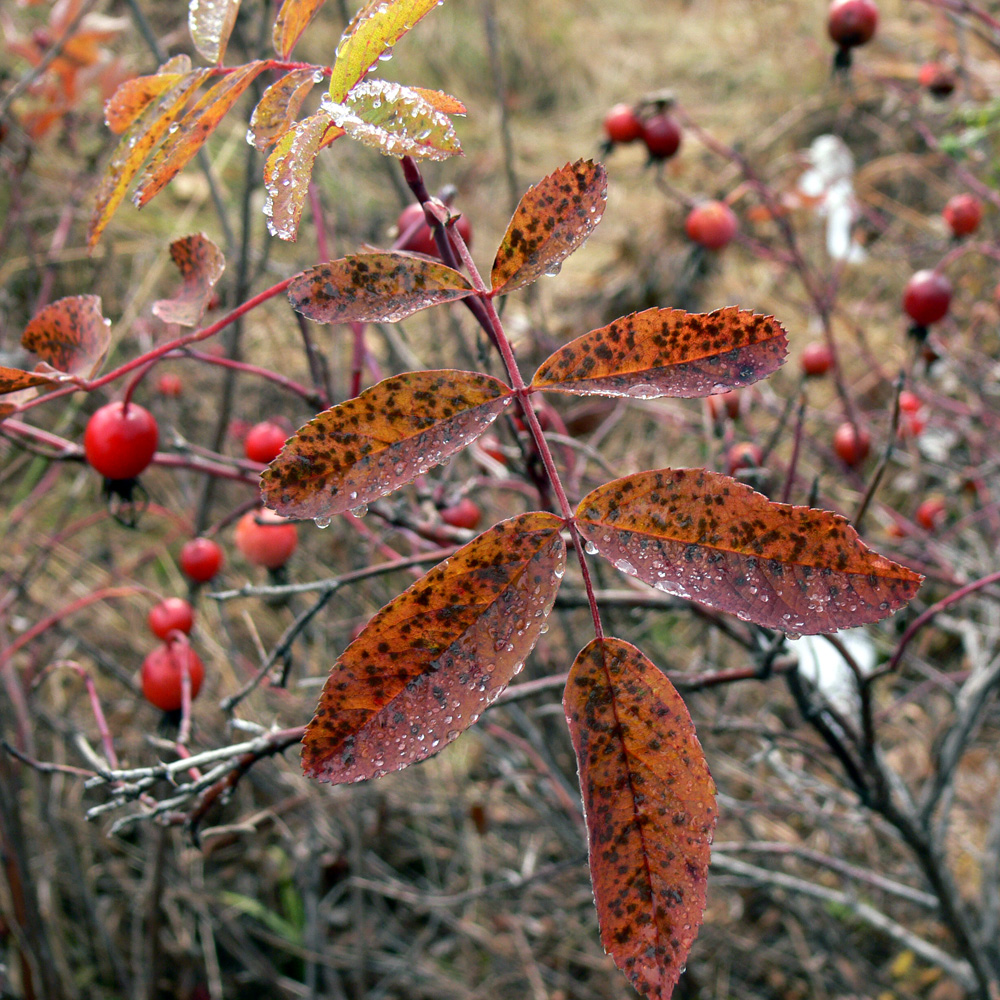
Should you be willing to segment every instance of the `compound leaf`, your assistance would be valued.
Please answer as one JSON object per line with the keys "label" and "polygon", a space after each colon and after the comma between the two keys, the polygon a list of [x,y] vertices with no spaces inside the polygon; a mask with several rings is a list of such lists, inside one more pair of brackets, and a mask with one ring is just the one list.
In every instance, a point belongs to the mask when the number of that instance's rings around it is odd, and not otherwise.
{"label": "compound leaf", "polygon": [[285,515],[301,518],[328,518],[384,496],[446,460],[480,435],[512,400],[512,389],[486,374],[445,370],[407,373],[386,379],[355,397],[324,411],[296,432],[261,477],[261,490],[265,504]]}
{"label": "compound leaf", "polygon": [[341,103],[349,92],[370,70],[380,59],[389,57],[396,42],[422,18],[439,4],[439,0],[368,0],[351,21],[338,44],[329,86],[329,98],[335,103]]}
{"label": "compound leaf", "polygon": [[474,294],[474,289],[463,275],[442,263],[401,251],[352,255],[309,268],[296,277],[287,290],[293,309],[318,322],[396,322],[420,310],[443,303],[458,300]]}
{"label": "compound leaf", "polygon": [[528,190],[521,199],[498,249],[492,270],[492,293],[507,293],[531,283],[544,274],[555,274],[569,255],[585,242],[602,217],[607,198],[607,176],[603,166],[588,160],[578,160],[559,169]]}
{"label": "compound leaf", "polygon": [[426,758],[457,738],[503,691],[533,647],[552,608],[565,565],[565,546],[561,536],[562,519],[548,513],[535,511],[499,523],[465,545],[378,612],[333,667],[303,741],[302,763],[305,775],[336,784],[379,776]]}
{"label": "compound leaf", "polygon": [[584,497],[576,511],[581,534],[620,570],[666,592],[706,604],[763,626],[796,633],[830,632],[883,619],[913,598],[923,577],[869,549],[843,516],[826,511],[774,502],[731,478],[698,468],[641,472],[606,484]]}
{"label": "compound leaf", "polygon": [[291,128],[306,98],[316,83],[322,80],[322,73],[315,68],[306,67],[290,71],[267,88],[252,113],[247,138],[260,152],[274,143]]}
{"label": "compound leaf", "polygon": [[105,358],[110,342],[110,322],[101,313],[101,298],[96,295],[78,295],[63,298],[51,303],[36,314],[24,329],[21,340],[22,346],[36,355],[59,372],[86,377],[93,377]]}
{"label": "compound leaf", "polygon": [[107,102],[104,109],[105,123],[113,133],[120,134],[135,121],[151,102],[179,82],[191,69],[191,62],[188,56],[183,54],[172,58],[162,65],[155,74],[137,77],[123,82]]}
{"label": "compound leaf", "polygon": [[189,0],[189,30],[196,49],[210,63],[221,63],[229,38],[234,27],[241,0]]}
{"label": "compound leaf", "polygon": [[564,693],[564,708],[577,760],[587,824],[591,875],[604,947],[641,995],[662,1000],[669,998],[683,968],[703,917],[711,842],[716,822],[715,788],[687,708],[672,684],[637,648],[616,638],[593,639],[578,655],[570,671]]}
{"label": "compound leaf", "polygon": [[532,386],[572,393],[647,398],[662,396],[699,397],[746,385],[770,375],[782,365],[788,349],[785,332],[773,317],[758,315],[732,306],[704,314],[692,314],[679,309],[653,308],[624,317],[569,342],[549,357],[536,372]]}
{"label": "compound leaf", "polygon": [[171,257],[182,277],[182,286],[175,298],[156,301],[152,307],[153,314],[165,322],[188,326],[195,326],[204,312],[215,286],[225,269],[225,261],[222,252],[215,243],[202,234],[193,234],[172,242],[170,248]]}
{"label": "compound leaf", "polygon": [[8,394],[43,385],[54,385],[57,380],[52,376],[39,372],[32,372],[0,365],[0,395]]}
{"label": "compound leaf", "polygon": [[287,59],[301,35],[326,0],[284,0],[273,27],[272,38],[274,49],[282,60]]}

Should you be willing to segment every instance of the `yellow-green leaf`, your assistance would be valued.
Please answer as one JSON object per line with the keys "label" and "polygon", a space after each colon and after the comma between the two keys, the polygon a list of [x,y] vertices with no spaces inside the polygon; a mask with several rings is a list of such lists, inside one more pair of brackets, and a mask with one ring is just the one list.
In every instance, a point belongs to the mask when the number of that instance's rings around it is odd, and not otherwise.
{"label": "yellow-green leaf", "polygon": [[291,128],[306,97],[322,76],[317,80],[316,68],[304,67],[287,73],[266,89],[251,116],[247,137],[258,150],[262,151],[275,142]]}

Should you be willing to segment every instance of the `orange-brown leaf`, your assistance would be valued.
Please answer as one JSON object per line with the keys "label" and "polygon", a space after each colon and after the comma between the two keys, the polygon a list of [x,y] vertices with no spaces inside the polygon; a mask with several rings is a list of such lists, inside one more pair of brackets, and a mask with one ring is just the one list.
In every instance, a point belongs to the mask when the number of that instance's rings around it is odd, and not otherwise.
{"label": "orange-brown leaf", "polygon": [[151,102],[180,81],[191,69],[190,57],[182,54],[172,58],[162,65],[155,74],[133,78],[122,83],[104,106],[105,123],[113,133],[120,134],[135,121]]}
{"label": "orange-brown leaf", "polygon": [[306,97],[317,82],[315,68],[306,67],[290,71],[266,89],[251,115],[248,138],[258,150],[262,151],[274,143],[292,127]]}
{"label": "orange-brown leaf", "polygon": [[591,875],[604,947],[641,995],[659,1000],[668,1000],[685,963],[703,917],[711,842],[716,822],[715,787],[685,703],[666,677],[637,648],[616,638],[594,639],[578,655],[570,671],[564,694],[564,707],[577,759],[587,823]]}
{"label": "orange-brown leaf", "polygon": [[463,115],[467,114],[467,108],[463,103],[453,96],[444,92],[417,87],[412,87],[411,89],[436,110],[448,115]]}
{"label": "orange-brown leaf", "polygon": [[843,516],[822,510],[774,502],[731,478],[701,469],[663,470],[638,473],[606,484],[584,497],[576,511],[581,534],[621,571],[637,577],[663,591],[712,606],[758,624],[792,633],[822,633],[881,620],[913,599],[923,577],[869,549]]}
{"label": "orange-brown leaf", "polygon": [[168,137],[146,168],[132,199],[135,205],[141,208],[165,186],[194,156],[249,85],[267,66],[266,61],[254,61],[229,72],[204,93]]}
{"label": "orange-brown leaf", "polygon": [[0,395],[18,392],[25,389],[44,385],[47,386],[55,383],[56,379],[49,375],[39,372],[32,372],[5,366],[0,366]]}
{"label": "orange-brown leaf", "polygon": [[95,246],[100,236],[125,194],[131,182],[149,155],[181,114],[190,97],[212,71],[203,68],[186,75],[146,110],[122,137],[101,179],[88,229],[88,246]]}
{"label": "orange-brown leaf", "polygon": [[260,479],[264,504],[289,517],[325,519],[368,503],[396,489],[456,454],[484,431],[513,399],[511,388],[486,374],[446,370],[407,373],[386,379],[357,396],[323,412],[297,431]]}
{"label": "orange-brown leaf", "polygon": [[79,295],[62,298],[48,305],[35,315],[24,330],[21,340],[23,346],[60,372],[92,378],[105,358],[110,342],[110,322],[101,314],[101,298],[95,295]]}
{"label": "orange-brown leaf", "polygon": [[443,264],[418,255],[397,251],[352,255],[312,267],[298,275],[289,287],[288,296],[293,308],[309,318],[322,323],[361,321],[396,322],[420,310],[436,305],[461,299],[474,294],[474,289],[463,275]]}
{"label": "orange-brown leaf", "polygon": [[274,25],[272,33],[273,46],[281,59],[287,59],[301,35],[325,0],[284,0]]}
{"label": "orange-brown leaf", "polygon": [[493,526],[445,560],[382,609],[340,657],[327,680],[316,713],[304,735],[302,761],[305,775],[334,783],[362,780],[400,769],[437,752],[471,726],[506,687],[532,649],[551,610],[565,566],[565,546],[560,534],[563,522],[550,513],[526,513]]}
{"label": "orange-brown leaf", "polygon": [[156,301],[152,307],[153,313],[165,322],[189,326],[195,326],[204,312],[214,288],[226,267],[223,253],[215,243],[202,234],[193,234],[172,242],[170,248],[171,257],[182,277],[182,286],[175,298]]}
{"label": "orange-brown leaf", "polygon": [[607,177],[603,166],[590,161],[579,160],[555,171],[526,192],[513,215],[496,255],[492,270],[493,293],[507,293],[531,283],[544,274],[555,274],[569,255],[585,242],[602,217],[607,198]]}
{"label": "orange-brown leaf", "polygon": [[239,11],[240,0],[190,0],[188,21],[191,37],[198,52],[210,63],[221,63],[224,54]]}
{"label": "orange-brown leaf", "polygon": [[787,339],[781,326],[773,317],[758,315],[732,306],[704,314],[690,314],[683,310],[653,308],[624,317],[569,342],[549,357],[537,370],[532,386],[573,393],[650,398],[661,396],[699,397],[749,384],[773,373],[781,366],[787,353]]}

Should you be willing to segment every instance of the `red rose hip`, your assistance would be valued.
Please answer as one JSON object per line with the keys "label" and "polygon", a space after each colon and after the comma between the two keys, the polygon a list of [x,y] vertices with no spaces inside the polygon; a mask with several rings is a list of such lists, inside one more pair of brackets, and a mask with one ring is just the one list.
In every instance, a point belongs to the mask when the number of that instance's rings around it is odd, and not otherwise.
{"label": "red rose hip", "polygon": [[191,580],[198,583],[208,582],[215,577],[221,568],[224,560],[223,550],[219,544],[208,538],[199,537],[186,542],[180,551],[180,564],[182,572]]}
{"label": "red rose hip", "polygon": [[238,549],[249,562],[271,569],[278,569],[286,563],[296,549],[298,538],[296,525],[269,509],[262,508],[245,513],[237,524],[235,531],[235,542]]}
{"label": "red rose hip", "polygon": [[846,49],[866,44],[874,35],[878,22],[878,9],[873,0],[832,0],[828,10],[828,18],[827,27],[830,38],[840,47]]}
{"label": "red rose hip", "polygon": [[864,427],[856,427],[849,422],[844,422],[835,431],[833,441],[834,450],[840,459],[849,467],[853,467],[861,463],[868,455],[870,448],[870,435]]}
{"label": "red rose hip", "polygon": [[829,371],[833,364],[833,354],[828,345],[822,342],[817,341],[806,345],[801,356],[801,366],[805,376],[816,377],[824,375]]}
{"label": "red rose hip", "polygon": [[204,677],[204,667],[200,658],[185,642],[172,642],[158,646],[144,660],[141,671],[141,684],[144,697],[153,705],[165,711],[176,711],[182,707],[182,681],[185,664],[190,680],[191,699],[195,699],[201,688]]}
{"label": "red rose hip", "polygon": [[604,118],[603,127],[609,141],[617,144],[633,142],[642,136],[643,128],[642,123],[631,106],[626,104],[617,104],[610,109]]}
{"label": "red rose hip", "polygon": [[936,322],[944,317],[949,310],[952,291],[951,283],[942,273],[932,270],[922,270],[913,274],[904,289],[903,304],[905,312],[918,324],[925,326]]}
{"label": "red rose hip", "polygon": [[679,124],[671,117],[664,113],[651,116],[643,123],[641,137],[652,159],[657,160],[665,160],[675,155],[680,147],[682,135]]}
{"label": "red rose hip", "polygon": [[955,237],[959,237],[972,234],[978,229],[982,216],[982,204],[976,197],[968,193],[963,193],[954,196],[947,202],[943,211],[943,216]]}
{"label": "red rose hip", "polygon": [[150,464],[158,444],[158,425],[152,413],[132,401],[127,405],[119,401],[107,404],[95,411],[88,422],[84,436],[84,451],[88,463],[107,479],[114,480],[133,479]]}
{"label": "red rose hip", "polygon": [[724,202],[712,200],[700,203],[691,210],[685,222],[685,232],[692,241],[707,249],[718,250],[726,246],[735,236],[738,226],[735,214]]}
{"label": "red rose hip", "polygon": [[149,612],[147,621],[150,629],[158,638],[166,640],[174,630],[189,634],[193,626],[194,616],[193,608],[186,600],[176,597],[166,599],[153,607]]}
{"label": "red rose hip", "polygon": [[267,464],[274,460],[280,452],[288,436],[285,430],[277,423],[267,420],[255,424],[248,432],[244,440],[244,452],[247,458],[258,463]]}

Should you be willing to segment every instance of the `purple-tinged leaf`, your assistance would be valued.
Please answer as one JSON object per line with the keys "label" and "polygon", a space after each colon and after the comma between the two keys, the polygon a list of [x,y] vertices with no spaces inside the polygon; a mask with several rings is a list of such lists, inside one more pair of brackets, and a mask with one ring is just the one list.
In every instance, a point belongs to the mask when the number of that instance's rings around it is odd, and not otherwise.
{"label": "purple-tinged leaf", "polygon": [[240,0],[189,0],[189,30],[196,49],[209,63],[221,63],[239,10]]}
{"label": "purple-tinged leaf", "polygon": [[307,67],[290,71],[266,89],[251,115],[247,140],[261,152],[274,143],[291,128],[306,98],[312,89],[322,78],[322,74],[317,78],[318,69]]}
{"label": "purple-tinged leaf", "polygon": [[172,242],[170,248],[171,257],[182,277],[182,287],[174,298],[155,301],[152,307],[153,313],[164,322],[188,326],[195,326],[203,314],[211,297],[215,286],[225,269],[225,261],[222,252],[215,243],[202,234],[193,234]]}

